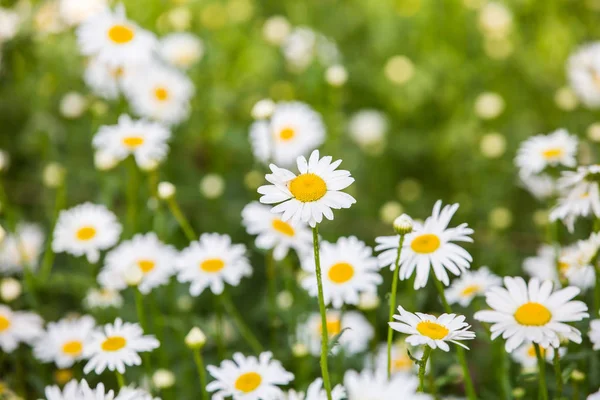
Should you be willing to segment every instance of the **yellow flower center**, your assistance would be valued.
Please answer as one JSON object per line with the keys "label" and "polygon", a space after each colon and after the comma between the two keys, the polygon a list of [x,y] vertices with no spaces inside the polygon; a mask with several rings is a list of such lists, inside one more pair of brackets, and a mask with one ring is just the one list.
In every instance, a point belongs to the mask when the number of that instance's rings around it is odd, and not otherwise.
{"label": "yellow flower center", "polygon": [[111,41],[117,44],[125,44],[129,42],[133,39],[135,35],[134,31],[130,28],[126,26],[122,25],[114,25],[108,30],[108,35]]}
{"label": "yellow flower center", "polygon": [[[537,357],[536,354],[534,345],[531,345],[528,350],[527,352],[528,356],[532,357],[533,358]],[[546,349],[545,349],[542,347],[540,347],[540,352],[542,357],[545,357]]]}
{"label": "yellow flower center", "polygon": [[124,348],[127,342],[125,338],[121,336],[110,336],[103,342],[101,346],[104,351],[109,352],[114,352]]}
{"label": "yellow flower center", "polygon": [[432,253],[437,250],[440,246],[440,240],[438,236],[434,234],[424,234],[414,238],[411,244],[411,247],[414,252],[424,254]]}
{"label": "yellow flower center", "polygon": [[235,384],[236,389],[245,393],[250,393],[257,389],[260,385],[262,381],[261,375],[255,372],[248,372],[241,375],[236,379]]}
{"label": "yellow flower center", "polygon": [[211,273],[215,273],[223,269],[225,265],[224,261],[218,258],[213,258],[215,259],[208,259],[200,263],[200,269],[206,272]]}
{"label": "yellow flower center", "polygon": [[430,321],[422,321],[417,324],[416,329],[421,335],[426,336],[434,340],[440,340],[446,337],[449,332],[447,328],[437,323]]}
{"label": "yellow flower center", "polygon": [[272,227],[277,231],[285,235],[292,237],[295,235],[295,231],[290,224],[289,224],[278,219],[274,219],[272,222]]}
{"label": "yellow flower center", "polygon": [[60,385],[63,385],[70,381],[73,377],[73,371],[70,369],[59,369],[54,372],[54,378],[56,382]]}
{"label": "yellow flower center", "polygon": [[168,100],[169,96],[169,93],[167,89],[163,87],[157,87],[154,91],[155,97],[160,101],[164,101]]}
{"label": "yellow flower center", "polygon": [[78,239],[82,241],[86,241],[90,240],[96,236],[96,230],[94,227],[90,226],[84,226],[79,229],[76,234],[77,238]]}
{"label": "yellow flower center", "polygon": [[124,74],[124,68],[122,67],[117,67],[115,68],[110,70],[111,75],[116,79],[121,78]]}
{"label": "yellow flower center", "polygon": [[[332,318],[328,318],[326,324],[328,336],[333,336],[339,334],[341,331],[341,321],[340,319]],[[318,331],[320,335],[322,332],[322,324],[319,323],[318,327]]]}
{"label": "yellow flower center", "polygon": [[144,138],[140,136],[129,136],[122,139],[122,142],[125,146],[131,148],[129,149],[134,149],[138,147],[144,143]]}
{"label": "yellow flower center", "polygon": [[328,272],[328,276],[331,281],[335,283],[340,284],[344,283],[350,280],[354,275],[354,270],[353,266],[344,262],[340,262],[342,263],[337,263],[332,266],[331,267]]}
{"label": "yellow flower center", "polygon": [[0,332],[2,332],[8,329],[11,325],[11,323],[9,319],[1,315],[0,316]]}
{"label": "yellow flower center", "polygon": [[559,271],[563,274],[569,269],[569,264],[563,261],[559,261],[558,264]]}
{"label": "yellow flower center", "polygon": [[404,371],[408,370],[413,367],[412,366],[413,364],[409,357],[405,356],[401,356],[393,360],[392,365],[392,369],[395,371]]}
{"label": "yellow flower center", "polygon": [[474,294],[480,291],[482,286],[474,284],[466,287],[460,292],[461,296],[466,297]]}
{"label": "yellow flower center", "polygon": [[138,266],[143,273],[148,273],[154,269],[156,265],[154,261],[150,260],[146,260],[142,259],[144,260],[140,260],[137,262]]}
{"label": "yellow flower center", "polygon": [[325,181],[318,175],[311,173],[306,173],[298,176],[289,183],[289,189],[293,196],[298,200],[305,203],[308,202],[313,202],[322,198],[327,192],[327,187]]}
{"label": "yellow flower center", "polygon": [[541,304],[534,302],[529,302],[520,306],[517,310],[514,315],[515,319],[519,324],[527,326],[541,326],[545,325],[550,321],[552,316],[550,311],[546,307]]}
{"label": "yellow flower center", "polygon": [[550,161],[555,160],[559,158],[564,154],[564,150],[561,148],[552,148],[542,151],[542,155],[546,160]]}
{"label": "yellow flower center", "polygon": [[65,343],[62,347],[62,352],[70,356],[77,356],[82,353],[83,347],[82,342],[77,340],[73,340],[75,341],[69,341]]}
{"label": "yellow flower center", "polygon": [[289,127],[284,127],[286,128],[281,129],[279,133],[279,138],[284,141],[288,141],[294,138],[295,134],[295,130],[294,129]]}

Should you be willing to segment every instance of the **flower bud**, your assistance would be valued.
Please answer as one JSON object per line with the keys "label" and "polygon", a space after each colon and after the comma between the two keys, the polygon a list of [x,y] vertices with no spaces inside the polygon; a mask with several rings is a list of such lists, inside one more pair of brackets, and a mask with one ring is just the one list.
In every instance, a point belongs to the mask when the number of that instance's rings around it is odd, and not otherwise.
{"label": "flower bud", "polygon": [[164,181],[165,182],[160,182],[158,185],[158,195],[160,199],[165,200],[172,198],[175,194],[176,190],[175,186],[172,183]]}
{"label": "flower bud", "polygon": [[173,386],[175,382],[175,375],[171,371],[164,369],[159,369],[155,371],[152,377],[152,381],[157,389],[165,389],[169,388]]}
{"label": "flower bud", "polygon": [[203,331],[197,327],[193,327],[190,331],[185,338],[185,343],[188,348],[193,349],[201,349],[205,345],[206,341],[206,337]]}
{"label": "flower bud", "polygon": [[396,232],[401,235],[405,235],[411,233],[413,229],[413,220],[406,214],[402,214],[402,215],[396,218],[393,223],[393,227]]}

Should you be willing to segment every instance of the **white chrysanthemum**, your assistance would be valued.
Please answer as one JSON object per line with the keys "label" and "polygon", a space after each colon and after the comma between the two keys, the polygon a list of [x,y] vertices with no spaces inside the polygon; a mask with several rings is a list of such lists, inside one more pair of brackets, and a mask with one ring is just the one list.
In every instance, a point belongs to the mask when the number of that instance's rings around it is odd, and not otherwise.
{"label": "white chrysanthemum", "polygon": [[0,44],[13,38],[17,34],[20,24],[20,19],[19,14],[15,11],[5,8],[0,7]]}
{"label": "white chrysanthemum", "polygon": [[597,319],[590,321],[590,330],[588,333],[589,338],[593,345],[593,349],[596,350],[600,350],[600,319]]}
{"label": "white chrysanthemum", "polygon": [[449,288],[445,292],[447,300],[450,304],[458,303],[463,307],[467,307],[476,296],[482,296],[491,286],[498,286],[502,284],[501,278],[491,273],[488,268],[484,266],[474,271],[465,271],[458,279],[454,280]]}
{"label": "white chrysanthemum", "polygon": [[584,105],[590,108],[596,108],[600,107],[600,43],[596,43],[598,42],[581,46],[575,53],[569,57],[567,64],[567,74],[572,88]]}
{"label": "white chrysanthemum", "polygon": [[163,59],[170,63],[170,64],[182,69],[188,69],[202,58],[204,51],[204,46],[202,40],[195,35],[188,33],[174,33],[165,36],[160,40],[159,49],[159,53]]}
{"label": "white chrysanthemum", "polygon": [[389,400],[431,400],[432,396],[422,393],[417,393],[419,382],[418,378],[414,376],[399,374],[392,376],[391,380],[388,380],[385,371],[379,371],[373,372],[367,369],[359,373],[353,370],[347,371],[344,376],[344,385],[347,391],[347,396],[348,400],[361,400],[366,399]]}
{"label": "white chrysanthemum", "polygon": [[115,290],[111,290],[106,288],[101,288],[99,289],[93,288],[88,291],[84,300],[84,304],[86,308],[91,309],[99,308],[101,309],[113,307],[117,308],[121,307],[123,303],[123,299],[119,292]]}
{"label": "white chrysanthemum", "polygon": [[235,399],[251,400],[274,399],[282,397],[284,392],[278,386],[286,385],[294,379],[294,375],[284,369],[279,361],[273,360],[271,352],[263,352],[257,357],[252,356],[246,357],[239,353],[233,353],[233,360],[223,360],[219,367],[211,365],[207,366],[207,371],[216,379],[209,383],[206,388],[208,392],[214,392],[211,397],[214,400],[223,400],[231,396]]}
{"label": "white chrysanthemum", "polygon": [[305,224],[298,224],[292,227],[289,223],[282,221],[280,217],[270,212],[270,206],[263,205],[258,202],[252,202],[244,207],[242,211],[243,224],[246,228],[247,232],[252,235],[257,235],[255,242],[257,248],[265,250],[273,250],[273,256],[275,260],[281,260],[285,258],[290,248],[295,250],[301,257],[312,250],[312,236],[311,232]]}
{"label": "white chrysanthemum", "polygon": [[587,305],[580,301],[570,301],[581,292],[578,288],[570,286],[552,293],[553,285],[551,281],[540,282],[537,278],[532,278],[527,284],[522,277],[504,277],[504,283],[506,287],[492,287],[486,294],[486,300],[492,310],[478,311],[473,318],[481,321],[491,323],[492,341],[500,335],[507,340],[505,345],[506,351],[511,352],[527,340],[537,343],[543,347],[558,347],[561,338],[568,339],[577,343],[581,343],[581,333],[566,323],[579,321],[589,316],[587,312]]}
{"label": "white chrysanthemum", "polygon": [[65,385],[62,391],[58,386],[47,386],[45,389],[46,400],[153,400],[153,396],[144,390],[131,387],[122,387],[117,395],[113,390],[106,390],[103,383],[99,383],[97,387],[93,389],[90,388],[86,380],[79,382],[72,380]]}
{"label": "white chrysanthemum", "polygon": [[97,374],[101,373],[106,369],[113,371],[115,370],[122,374],[125,372],[125,366],[140,365],[142,361],[138,353],[143,352],[151,351],[159,347],[159,343],[153,335],[144,335],[141,327],[136,323],[124,322],[118,317],[113,324],[107,324],[100,330],[93,333],[92,337],[84,349],[84,358],[90,358],[84,368],[84,373],[87,374],[93,370]]}
{"label": "white chrysanthemum", "polygon": [[[332,304],[334,308],[340,309],[344,304],[358,305],[359,301],[359,293],[366,293],[376,294],[378,285],[382,283],[382,278],[379,272],[377,260],[372,254],[372,249],[355,237],[341,237],[336,243],[320,242],[320,263],[322,274],[324,300],[326,305]],[[313,298],[318,296],[315,264],[314,257],[306,255],[302,263],[302,268],[308,275],[302,279],[301,285]]]}
{"label": "white chrysanthemum", "polygon": [[360,146],[365,147],[375,145],[383,142],[388,129],[388,122],[385,114],[378,110],[367,109],[361,110],[352,115],[348,124],[348,131],[352,139]]}
{"label": "white chrysanthemum", "polygon": [[[416,347],[408,346],[404,340],[399,340],[394,342],[391,348],[391,371],[392,375],[397,374],[407,374],[409,375],[416,374],[418,370],[418,366],[408,355],[408,351],[410,351],[411,355],[417,359],[421,359],[423,354],[422,348]],[[387,343],[383,343],[379,345],[376,355],[374,369],[377,371],[382,371],[387,374]],[[428,369],[430,364],[428,364],[426,368]]]}
{"label": "white chrysanthemum", "polygon": [[[330,350],[335,353],[338,346],[343,347],[345,354],[351,355],[363,352],[368,349],[369,343],[374,335],[374,329],[368,321],[360,312],[354,311],[345,311],[343,314],[336,310],[327,310],[327,332],[330,339],[343,332],[338,341],[338,345]],[[297,334],[299,342],[307,346],[310,353],[315,356],[319,356],[321,349],[321,315],[318,313],[311,313],[307,320],[298,326]]]}
{"label": "white chrysanthemum", "polygon": [[54,362],[58,368],[69,368],[77,361],[83,359],[84,349],[95,328],[95,322],[93,318],[89,316],[83,316],[81,317],[72,319],[66,318],[56,322],[50,322],[47,326],[46,331],[42,337],[35,343],[34,350],[34,354],[37,359],[43,362]]}
{"label": "white chrysanthemum", "polygon": [[0,348],[7,353],[11,353],[18,347],[20,343],[32,344],[36,340],[43,334],[43,321],[39,315],[30,312],[14,311],[5,305],[0,305]]}
{"label": "white chrysanthemum", "polygon": [[215,294],[223,293],[225,282],[236,287],[243,277],[249,277],[252,273],[252,268],[246,255],[246,247],[242,244],[232,244],[230,236],[214,233],[210,234],[202,234],[198,241],[193,242],[181,252],[176,261],[179,282],[191,282],[190,294],[198,297],[207,287]]}
{"label": "white chrysanthemum", "polygon": [[[537,358],[534,345],[530,342],[525,342],[512,352],[511,356],[513,360],[521,365],[523,369],[528,370],[533,370],[537,369]],[[547,349],[540,346],[540,350],[546,362],[552,363],[554,356],[554,348],[549,348]],[[566,353],[566,348],[561,347],[559,350],[559,355],[562,356]]]}
{"label": "white chrysanthemum", "polygon": [[162,162],[166,156],[169,148],[167,142],[170,138],[171,132],[161,124],[144,120],[133,120],[127,115],[121,115],[118,120],[118,125],[107,125],[101,126],[99,130],[95,135],[92,142],[95,149],[100,152],[106,153],[118,160],[122,160],[126,158],[130,155],[134,155],[137,165],[144,169],[153,164]]}
{"label": "white chrysanthemum", "polygon": [[142,73],[144,69],[136,65],[128,65],[112,66],[102,61],[98,57],[93,57],[88,60],[84,74],[84,81],[96,95],[109,100],[113,100],[117,98],[121,92],[124,83],[131,79],[137,73]]}
{"label": "white chrysanthemum", "polygon": [[544,281],[548,280],[554,282],[555,285],[560,285],[560,278],[559,274],[560,268],[557,268],[557,250],[553,245],[543,244],[538,248],[536,256],[528,257],[523,261],[523,269],[529,276],[537,278],[541,281]]}
{"label": "white chrysanthemum", "polygon": [[[434,205],[432,215],[422,224],[415,222],[412,233],[406,235],[401,256],[399,273],[401,280],[409,279],[416,270],[416,276],[413,287],[417,289],[426,286],[431,268],[435,272],[435,277],[447,286],[449,282],[448,270],[457,276],[469,268],[472,257],[467,251],[453,242],[457,241],[464,242],[473,242],[470,236],[473,232],[465,223],[453,228],[448,228],[448,224],[458,208],[459,204],[447,205],[442,208],[442,203],[439,199]],[[377,237],[375,251],[381,251],[378,257],[381,266],[389,266],[394,271],[399,241],[399,236]]]}
{"label": "white chrysanthemum", "polygon": [[92,204],[88,202],[66,210],[61,211],[58,218],[54,231],[52,245],[53,251],[57,253],[64,252],[77,256],[86,255],[89,262],[93,263],[98,262],[101,250],[105,250],[113,246],[118,241],[122,228],[115,215],[103,205]]}
{"label": "white chrysanthemum", "polygon": [[[282,400],[327,400],[327,394],[323,386],[323,382],[322,378],[318,378],[311,383],[308,387],[306,394],[303,392],[298,392],[294,390],[290,390],[289,392],[284,395]],[[336,385],[331,392],[332,400],[341,400],[346,398],[346,393],[344,387],[341,385]]]}
{"label": "white chrysanthemum", "polygon": [[579,241],[573,245],[566,248],[562,251],[558,260],[558,266],[561,273],[567,279],[569,284],[577,287],[585,291],[595,285],[595,272],[594,261],[600,247],[600,233],[594,233],[588,239]]}
{"label": "white chrysanthemum", "polygon": [[39,225],[26,223],[19,223],[16,228],[16,233],[8,235],[3,241],[0,241],[0,272],[10,274],[8,273],[21,272],[25,266],[33,270],[37,269],[39,257],[42,252],[45,236]]}
{"label": "white chrysanthemum", "polygon": [[520,185],[533,195],[533,196],[539,200],[544,200],[548,199],[552,197],[556,194],[557,188],[557,183],[555,179],[549,175],[545,174],[539,175],[519,175],[519,181]]}
{"label": "white chrysanthemum", "polygon": [[333,220],[333,209],[348,208],[357,201],[348,194],[340,191],[351,185],[355,181],[347,170],[336,170],[343,160],[332,161],[331,155],[319,159],[319,150],[314,150],[307,163],[305,156],[298,157],[297,164],[300,174],[296,175],[290,171],[271,164],[270,168],[273,174],[267,174],[265,179],[272,184],[258,187],[258,193],[263,195],[260,199],[261,203],[268,204],[278,204],[272,208],[272,212],[280,214],[283,221],[291,220],[293,225],[301,221],[307,223],[312,227],[321,222],[324,215],[328,220]]}
{"label": "white chrysanthemum", "polygon": [[576,157],[578,142],[577,136],[570,135],[568,131],[564,129],[560,129],[546,135],[537,135],[529,138],[521,144],[515,159],[515,164],[519,168],[521,176],[526,176],[539,173],[548,167],[556,167],[558,166],[573,167],[577,164]]}
{"label": "white chrysanthemum", "polygon": [[265,164],[271,161],[278,165],[286,167],[292,165],[298,157],[304,155],[320,146],[325,141],[325,128],[321,115],[312,109],[309,105],[299,102],[283,102],[276,105],[269,119],[254,122],[250,128],[250,139],[255,157]]}
{"label": "white chrysanthemum", "polygon": [[65,23],[71,26],[79,25],[91,17],[98,14],[106,9],[107,5],[107,0],[59,0],[59,12],[62,19]]}
{"label": "white chrysanthemum", "polygon": [[125,277],[130,269],[137,267],[142,272],[143,276],[138,288],[143,293],[148,293],[154,288],[167,283],[175,271],[175,260],[177,256],[177,252],[172,246],[162,243],[154,232],[144,234],[137,234],[130,240],[124,241],[106,255],[103,268],[98,277],[98,282],[105,288],[117,290],[123,290],[128,286]]}
{"label": "white chrysanthemum", "polygon": [[450,342],[467,349],[468,347],[459,342],[463,340],[471,340],[475,338],[475,333],[468,330],[471,326],[465,322],[465,317],[461,315],[451,314],[444,313],[438,317],[432,315],[420,313],[414,314],[405,310],[400,305],[398,308],[399,316],[397,313],[392,317],[399,322],[389,322],[389,326],[396,331],[410,335],[404,340],[409,344],[414,346],[423,345],[427,345],[433,349],[439,348],[447,352],[450,348],[446,342]]}
{"label": "white chrysanthemum", "polygon": [[133,64],[144,65],[150,61],[158,41],[152,33],[141,28],[126,18],[124,6],[120,4],[114,12],[108,9],[88,19],[77,28],[77,37],[80,50],[83,55],[96,57],[102,62],[114,67]]}

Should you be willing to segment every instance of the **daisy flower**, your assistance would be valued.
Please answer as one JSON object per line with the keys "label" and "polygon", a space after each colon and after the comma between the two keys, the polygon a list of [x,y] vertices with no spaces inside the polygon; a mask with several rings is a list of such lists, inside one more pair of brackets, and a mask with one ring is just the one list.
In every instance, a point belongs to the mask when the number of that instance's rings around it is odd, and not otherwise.
{"label": "daisy flower", "polygon": [[599,350],[600,348],[600,319],[596,319],[591,321],[590,322],[590,330],[588,334],[589,338],[593,345],[593,349],[595,350]]}
{"label": "daisy flower", "polygon": [[100,374],[106,369],[113,371],[115,370],[122,374],[125,372],[125,366],[140,365],[142,361],[138,353],[143,352],[151,351],[159,347],[159,343],[153,335],[144,335],[142,329],[139,324],[124,322],[118,317],[113,324],[107,324],[100,330],[93,333],[92,336],[84,350],[84,357],[89,359],[83,370],[85,375],[94,370],[96,374]]}
{"label": "daisy flower", "polygon": [[159,53],[164,60],[176,67],[183,69],[188,69],[200,60],[204,53],[204,46],[202,40],[190,33],[174,33],[165,36],[160,40],[159,47]]}
{"label": "daisy flower", "polygon": [[236,287],[243,277],[251,276],[252,268],[246,255],[246,247],[242,244],[232,244],[230,236],[214,233],[210,234],[202,234],[198,241],[193,242],[181,252],[175,263],[179,282],[191,282],[190,291],[191,296],[198,296],[208,287],[215,294],[222,294],[225,282]]}
{"label": "daisy flower", "polygon": [[[467,251],[453,242],[470,242],[474,240],[469,236],[474,232],[465,223],[453,228],[448,228],[448,224],[458,208],[459,204],[447,205],[442,208],[442,203],[439,199],[434,205],[432,215],[422,224],[415,222],[413,228],[413,232],[405,236],[403,248],[399,265],[400,269],[399,274],[401,280],[409,279],[416,270],[416,276],[413,287],[417,289],[426,286],[431,267],[437,279],[448,287],[449,279],[446,269],[458,276],[469,268],[472,257]],[[394,271],[399,239],[398,235],[376,238],[377,245],[374,250],[381,251],[378,257],[380,267],[388,266]]]}
{"label": "daisy flower", "polygon": [[113,307],[117,308],[121,308],[123,301],[122,297],[118,291],[105,288],[93,288],[89,289],[84,300],[84,306],[89,309],[93,309],[98,308],[103,309]]}
{"label": "daisy flower", "polygon": [[269,119],[254,122],[250,128],[250,139],[255,157],[265,164],[272,160],[276,165],[291,166],[298,157],[304,155],[320,146],[325,141],[325,128],[321,116],[308,105],[300,102],[284,102],[276,104]]}
{"label": "daisy flower", "polygon": [[570,285],[575,286],[585,291],[595,285],[595,272],[594,261],[600,247],[600,233],[594,233],[588,239],[579,241],[575,244],[564,249],[561,254],[558,261],[558,266],[561,273],[568,281]]}
{"label": "daisy flower", "polygon": [[286,222],[291,220],[293,225],[301,221],[308,224],[314,228],[316,224],[321,222],[324,216],[330,220],[334,219],[332,209],[348,208],[357,201],[348,194],[340,191],[351,185],[355,181],[347,170],[336,170],[342,161],[338,160],[333,163],[330,155],[319,159],[319,150],[314,150],[307,163],[305,156],[298,157],[297,164],[300,174],[296,175],[290,171],[271,164],[270,168],[273,174],[267,174],[266,179],[272,184],[259,187],[257,192],[263,195],[260,199],[261,204],[278,204],[272,208],[272,213],[281,214],[281,219]]}
{"label": "daisy flower", "polygon": [[34,350],[34,354],[37,359],[43,362],[54,362],[58,368],[69,368],[77,361],[83,359],[84,349],[86,343],[95,329],[95,322],[93,318],[89,316],[81,316],[83,317],[70,319],[66,318],[56,322],[50,322],[43,336],[35,343]]}
{"label": "daisy flower", "polygon": [[20,343],[32,344],[36,340],[43,334],[43,321],[39,315],[30,312],[14,311],[4,305],[0,305],[0,348],[7,353],[11,353],[18,347]]}
{"label": "daisy flower", "polygon": [[[358,305],[359,301],[359,293],[365,293],[377,294],[377,285],[381,284],[383,280],[379,272],[377,260],[372,254],[372,249],[353,236],[340,238],[336,243],[321,242],[320,247],[321,264],[323,283],[324,300],[326,305],[332,304],[334,308],[340,309],[344,304]],[[308,275],[301,280],[301,285],[313,298],[318,296],[316,273],[314,258],[306,256],[302,263],[302,268]]]}
{"label": "daisy flower", "polygon": [[569,57],[567,64],[567,74],[571,86],[581,101],[589,108],[596,108],[600,107],[600,43],[592,43],[580,47],[574,54]]}
{"label": "daisy flower", "polygon": [[131,240],[125,241],[106,254],[105,264],[98,277],[98,281],[102,287],[115,290],[124,290],[127,286],[125,276],[131,268],[136,266],[143,272],[143,277],[137,288],[146,295],[154,288],[167,283],[175,271],[174,262],[178,253],[172,246],[166,245],[159,240],[155,232],[145,234],[137,234]]}
{"label": "daisy flower", "polygon": [[392,376],[391,380],[388,380],[384,370],[373,372],[367,369],[359,373],[353,370],[348,370],[344,376],[344,385],[347,391],[347,396],[348,400],[378,399],[379,400],[431,400],[432,396],[422,393],[417,393],[419,381],[416,376],[397,374]]}
{"label": "daisy flower", "polygon": [[86,84],[92,91],[96,95],[108,100],[114,100],[118,98],[123,86],[123,83],[131,79],[136,73],[140,73],[141,66],[128,65],[112,66],[93,56],[87,61],[84,73],[84,80]]}
{"label": "daisy flower", "polygon": [[[392,374],[407,374],[409,375],[416,374],[418,370],[418,366],[408,355],[408,349],[414,358],[421,359],[423,354],[423,349],[416,347],[408,346],[403,339],[394,342],[391,348],[391,370]],[[387,343],[383,343],[379,345],[376,355],[375,364],[375,371],[383,371],[383,373],[387,374]],[[428,369],[430,364],[425,367]]]}
{"label": "daisy flower", "polygon": [[59,0],[59,10],[60,16],[67,25],[73,26],[77,26],[91,17],[98,14],[106,9],[107,5],[107,0]]}
{"label": "daisy flower", "polygon": [[38,268],[38,261],[43,249],[45,237],[44,233],[38,224],[19,223],[16,228],[16,232],[7,236],[4,241],[0,241],[0,272],[8,274],[22,271],[24,267],[34,270]]}
{"label": "daisy flower", "polygon": [[447,300],[451,305],[457,303],[466,308],[476,296],[482,296],[491,286],[499,286],[502,282],[501,278],[493,274],[485,266],[473,271],[465,271],[458,279],[454,280],[449,288],[445,292]]}
{"label": "daisy flower", "polygon": [[282,221],[280,217],[270,212],[271,207],[263,205],[258,202],[252,202],[244,207],[242,211],[242,222],[247,231],[250,235],[257,235],[255,242],[256,247],[263,250],[273,250],[273,256],[275,260],[281,260],[286,257],[290,248],[295,250],[300,255],[305,254],[312,251],[312,234],[306,225],[300,223],[293,227],[287,222]]}
{"label": "daisy flower", "polygon": [[522,143],[515,159],[515,164],[519,168],[521,176],[527,176],[537,174],[541,172],[548,167],[552,167],[563,166],[572,168],[576,166],[576,157],[578,142],[577,137],[568,133],[565,129],[559,129],[547,135],[537,135],[529,138]]}
{"label": "daisy flower", "polygon": [[449,351],[449,345],[445,342],[450,342],[467,349],[469,349],[459,341],[466,340],[471,340],[475,338],[475,333],[468,330],[471,326],[465,322],[465,317],[454,314],[443,314],[438,317],[432,315],[420,313],[414,314],[405,310],[400,305],[398,308],[399,313],[392,317],[399,322],[389,322],[390,327],[396,331],[410,335],[404,340],[409,344],[414,346],[423,345],[427,345],[433,349],[439,348],[444,351]]}
{"label": "daisy flower", "polygon": [[475,313],[474,318],[483,322],[491,323],[492,341],[500,335],[507,340],[505,345],[506,351],[510,353],[525,341],[530,341],[536,343],[545,348],[558,346],[561,337],[581,344],[581,333],[566,323],[580,321],[589,316],[587,312],[587,305],[580,301],[571,301],[581,291],[577,288],[570,286],[552,293],[553,285],[551,281],[540,282],[537,278],[532,278],[527,284],[522,277],[504,277],[505,287],[491,287],[486,294],[486,302],[492,309]]}
{"label": "daisy flower", "polygon": [[[295,390],[291,390],[284,395],[284,400],[327,400],[327,394],[323,386],[323,382],[322,378],[318,378],[311,383],[308,387],[306,394],[303,392],[296,392]],[[332,396],[332,400],[341,400],[346,398],[346,393],[344,387],[341,385],[336,385],[332,390],[331,394]]]}
{"label": "daisy flower", "polygon": [[54,231],[52,244],[52,248],[55,253],[66,252],[75,256],[79,256],[86,255],[89,262],[95,263],[99,260],[100,250],[105,250],[115,245],[119,238],[122,228],[115,215],[103,205],[98,205],[87,202],[70,209],[61,211],[58,217]]}
{"label": "daisy flower", "polygon": [[209,383],[206,388],[208,392],[213,392],[211,399],[216,400],[222,400],[231,396],[235,399],[254,400],[279,398],[283,396],[283,392],[278,386],[286,385],[294,379],[294,375],[284,369],[279,361],[273,360],[271,352],[263,352],[257,357],[252,356],[246,357],[240,353],[233,353],[233,360],[224,360],[219,367],[211,365],[207,366],[207,370],[215,380]]}
{"label": "daisy flower", "polygon": [[[528,370],[537,370],[537,358],[534,345],[530,342],[525,342],[514,350],[511,354],[513,360],[521,365],[523,369]],[[554,348],[548,348],[540,347],[540,351],[547,363],[552,363],[554,356]],[[566,352],[566,348],[559,348],[559,355],[562,357]]]}
{"label": "daisy flower", "polygon": [[46,400],[134,400],[153,400],[153,396],[144,390],[130,387],[122,387],[117,395],[113,390],[106,390],[103,383],[99,383],[97,387],[92,390],[86,380],[79,382],[72,380],[65,385],[62,391],[58,386],[47,386],[45,389]]}
{"label": "daisy flower", "polygon": [[521,175],[519,177],[519,184],[538,200],[546,200],[554,196],[557,190],[557,180],[547,174],[531,175]]}
{"label": "daisy flower", "polygon": [[529,276],[534,277],[542,281],[548,280],[554,282],[555,285],[560,285],[560,278],[558,271],[565,269],[556,267],[557,250],[554,245],[543,244],[538,248],[536,256],[528,257],[523,261],[523,269]]}

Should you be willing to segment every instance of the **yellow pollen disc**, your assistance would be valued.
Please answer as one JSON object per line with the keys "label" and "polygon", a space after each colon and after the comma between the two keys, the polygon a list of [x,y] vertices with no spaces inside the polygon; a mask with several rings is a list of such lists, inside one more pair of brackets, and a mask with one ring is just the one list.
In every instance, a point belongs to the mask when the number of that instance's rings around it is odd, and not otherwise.
{"label": "yellow pollen disc", "polygon": [[409,369],[412,368],[413,363],[412,362],[407,356],[401,356],[401,357],[394,359],[392,363],[392,369],[395,371],[404,371]]}
{"label": "yellow pollen disc", "polygon": [[2,332],[8,329],[11,325],[11,324],[10,320],[5,317],[1,315],[0,316],[0,332]]}
{"label": "yellow pollen disc", "polygon": [[143,273],[147,273],[151,271],[155,268],[155,262],[151,260],[140,260],[137,262],[138,266]]}
{"label": "yellow pollen disc", "polygon": [[354,270],[353,266],[344,262],[334,264],[328,271],[328,276],[331,281],[335,283],[340,284],[344,283],[350,280],[354,275]]}
{"label": "yellow pollen disc", "polygon": [[438,236],[434,234],[424,234],[414,238],[411,244],[411,247],[414,252],[424,254],[432,253],[437,250],[440,246],[440,240]]}
{"label": "yellow pollen disc", "polygon": [[127,147],[134,149],[138,147],[144,143],[144,138],[140,136],[129,136],[122,139],[122,143]]}
{"label": "yellow pollen disc", "polygon": [[569,268],[569,264],[565,262],[561,261],[559,261],[558,264],[559,271],[564,274]]}
{"label": "yellow pollen disc", "polygon": [[[339,334],[341,331],[341,320],[332,318],[329,319],[328,318],[326,324],[328,336],[333,336]],[[322,331],[322,326],[320,323],[318,327],[319,333],[320,335]]]}
{"label": "yellow pollen disc", "polygon": [[235,384],[236,389],[245,393],[250,393],[257,389],[260,385],[262,381],[261,375],[255,372],[248,372],[241,375],[236,379]]}
{"label": "yellow pollen disc", "polygon": [[71,369],[59,369],[54,372],[54,377],[55,381],[60,385],[63,385],[73,379],[73,373]]}
{"label": "yellow pollen disc", "polygon": [[581,194],[580,197],[582,199],[588,198],[589,197],[589,193],[586,192],[586,193]]}
{"label": "yellow pollen disc", "polygon": [[286,141],[293,139],[295,135],[295,131],[294,129],[289,127],[284,127],[286,128],[281,129],[279,133],[279,136],[281,140]]}
{"label": "yellow pollen disc", "polygon": [[446,337],[449,332],[447,328],[437,323],[429,321],[422,321],[417,324],[416,329],[421,335],[426,336],[434,340],[440,340]]}
{"label": "yellow pollen disc", "polygon": [[135,35],[133,30],[127,26],[121,25],[114,25],[108,30],[108,35],[111,41],[117,44],[125,44],[129,42],[133,39]]}
{"label": "yellow pollen disc", "polygon": [[542,152],[542,156],[547,160],[555,160],[561,157],[564,153],[563,149],[559,148],[552,148],[546,150]]}
{"label": "yellow pollen disc", "polygon": [[86,241],[90,240],[96,236],[96,230],[94,227],[90,226],[84,226],[78,230],[76,234],[77,238],[78,239],[82,241]]}
{"label": "yellow pollen disc", "polygon": [[474,284],[472,285],[470,285],[463,289],[460,294],[465,297],[469,296],[480,291],[481,290],[481,286]]}
{"label": "yellow pollen disc", "polygon": [[216,258],[212,259],[208,259],[200,263],[200,269],[206,272],[213,273],[215,273],[219,271],[224,268],[225,264],[223,260]]}
{"label": "yellow pollen disc", "polygon": [[[527,352],[528,356],[532,357],[533,358],[537,357],[536,354],[534,345],[531,345],[528,350]],[[546,349],[545,349],[542,347],[540,347],[540,352],[542,357],[545,357]]]}
{"label": "yellow pollen disc", "polygon": [[164,101],[168,100],[169,96],[169,93],[167,89],[163,87],[159,87],[154,90],[155,97],[160,101]]}
{"label": "yellow pollen disc", "polygon": [[289,183],[289,190],[296,199],[304,203],[316,201],[322,198],[327,192],[327,187],[325,181],[318,175],[311,173],[306,173],[298,176]]}
{"label": "yellow pollen disc", "polygon": [[62,347],[62,352],[70,356],[77,356],[82,353],[83,347],[82,343],[81,341],[73,340],[75,341],[70,341],[65,343]]}
{"label": "yellow pollen disc", "polygon": [[552,316],[550,311],[544,306],[538,303],[534,302],[529,302],[520,306],[517,310],[514,315],[515,319],[519,324],[527,326],[541,326],[545,325],[550,321]]}
{"label": "yellow pollen disc", "polygon": [[124,71],[123,67],[118,67],[111,70],[111,75],[115,78],[120,78],[124,75]]}
{"label": "yellow pollen disc", "polygon": [[103,342],[101,346],[104,351],[109,352],[114,352],[119,350],[125,347],[126,343],[127,343],[125,338],[120,336],[110,336]]}
{"label": "yellow pollen disc", "polygon": [[277,231],[285,235],[292,237],[295,235],[295,231],[291,226],[291,225],[278,219],[274,219],[272,222],[272,227]]}

